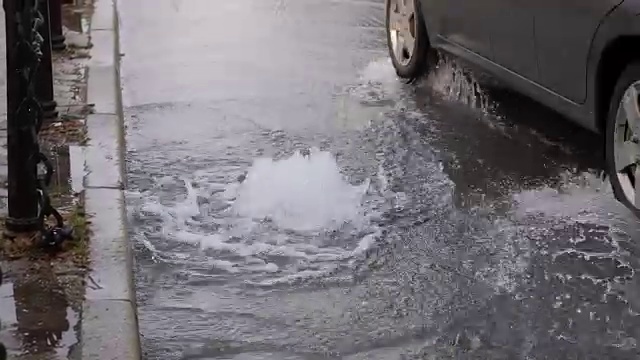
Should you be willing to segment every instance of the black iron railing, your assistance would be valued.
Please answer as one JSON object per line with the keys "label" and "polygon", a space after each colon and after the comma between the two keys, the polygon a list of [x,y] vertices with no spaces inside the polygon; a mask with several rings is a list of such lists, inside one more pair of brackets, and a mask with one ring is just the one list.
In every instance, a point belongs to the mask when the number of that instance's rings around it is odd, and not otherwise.
{"label": "black iron railing", "polygon": [[[70,238],[70,229],[65,228],[62,217],[51,205],[47,190],[52,178],[53,167],[41,150],[38,140],[38,134],[46,117],[57,116],[53,88],[51,18],[49,9],[52,4],[60,8],[60,1],[44,0],[4,0],[6,32],[7,86],[7,144],[8,166],[8,215],[6,219],[6,229],[13,233],[41,231],[44,244],[56,246],[66,239]],[[52,216],[56,219],[56,224],[52,227],[46,227],[46,219]]]}

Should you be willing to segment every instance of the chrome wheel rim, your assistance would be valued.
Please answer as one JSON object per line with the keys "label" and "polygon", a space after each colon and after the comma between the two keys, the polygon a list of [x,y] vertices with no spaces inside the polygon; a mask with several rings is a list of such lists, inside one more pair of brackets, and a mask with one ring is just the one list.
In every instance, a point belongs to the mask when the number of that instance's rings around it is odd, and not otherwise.
{"label": "chrome wheel rim", "polygon": [[413,55],[415,42],[416,30],[416,25],[414,0],[389,0],[388,21],[389,25],[388,28],[391,46],[393,54],[397,62],[406,66],[411,60]]}
{"label": "chrome wheel rim", "polygon": [[614,162],[617,178],[620,184],[625,197],[636,208],[640,208],[640,186],[636,186],[636,180],[640,181],[640,108],[639,104],[640,88],[640,80],[631,85],[625,92],[618,108],[614,133]]}

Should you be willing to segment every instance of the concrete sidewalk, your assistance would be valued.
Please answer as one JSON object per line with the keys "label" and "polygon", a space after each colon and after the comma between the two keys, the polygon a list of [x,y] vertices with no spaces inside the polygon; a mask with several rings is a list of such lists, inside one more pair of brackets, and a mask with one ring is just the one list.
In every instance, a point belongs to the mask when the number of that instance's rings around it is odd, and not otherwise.
{"label": "concrete sidewalk", "polygon": [[[88,239],[85,245],[73,244],[74,248],[58,256],[14,256],[13,248],[5,243],[0,265],[5,272],[5,278],[0,290],[0,341],[4,342],[13,357],[21,359],[137,359],[141,358],[132,272],[132,253],[125,226],[124,187],[124,136],[120,95],[118,31],[116,2],[112,0],[97,0],[93,5],[85,3],[65,8],[65,21],[68,51],[54,55],[54,77],[56,99],[60,113],[58,120],[46,126],[41,135],[41,147],[48,149],[56,170],[52,199],[59,203],[63,212],[72,213],[68,218],[71,223],[75,214],[87,219]],[[0,204],[2,215],[6,215],[6,116],[2,115],[0,123]],[[0,72],[0,92],[6,93],[5,71]],[[0,103],[0,112],[6,115],[6,100]],[[4,45],[0,51],[0,61],[5,61]]]}

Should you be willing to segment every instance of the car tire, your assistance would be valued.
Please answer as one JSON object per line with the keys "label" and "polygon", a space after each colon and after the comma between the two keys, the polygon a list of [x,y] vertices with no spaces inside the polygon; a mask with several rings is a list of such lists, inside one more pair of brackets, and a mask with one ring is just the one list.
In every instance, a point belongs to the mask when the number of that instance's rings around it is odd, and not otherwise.
{"label": "car tire", "polygon": [[[388,50],[394,67],[396,72],[399,77],[410,82],[420,77],[429,71],[432,66],[437,62],[437,57],[435,53],[431,48],[421,9],[418,0],[385,0],[385,26],[387,37]],[[405,31],[408,28],[413,35],[412,46],[407,47],[406,51],[398,51],[399,33],[398,27],[402,27]],[[412,14],[408,14],[400,15],[398,7],[404,7],[404,3],[411,5]],[[393,21],[398,19],[398,15],[403,18],[408,17],[400,21]],[[400,22],[405,24],[398,26]]]}
{"label": "car tire", "polygon": [[[623,71],[616,84],[610,101],[605,130],[605,162],[607,174],[609,178],[615,198],[638,216],[640,216],[640,202],[635,197],[635,184],[640,185],[640,165],[630,165],[622,169],[624,163],[631,162],[628,158],[638,158],[635,154],[640,154],[640,131],[633,132],[628,125],[621,124],[628,118],[623,101],[628,98],[631,104],[635,104],[635,110],[640,109],[640,61],[630,65]],[[621,155],[629,152],[622,150],[628,148],[639,150],[629,157]],[[633,195],[628,192],[631,184]],[[637,111],[639,121],[640,119],[640,111]],[[637,86],[638,92],[633,92]],[[627,137],[631,140],[626,141]],[[636,173],[638,175],[636,182]],[[636,129],[640,130],[640,126]]]}

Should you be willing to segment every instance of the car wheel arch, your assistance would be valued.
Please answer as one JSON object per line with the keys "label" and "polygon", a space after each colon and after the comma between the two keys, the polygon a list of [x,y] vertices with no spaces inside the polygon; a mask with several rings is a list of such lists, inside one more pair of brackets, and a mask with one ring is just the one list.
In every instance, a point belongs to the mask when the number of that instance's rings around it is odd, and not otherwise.
{"label": "car wheel arch", "polygon": [[609,102],[618,79],[628,65],[636,61],[640,60],[640,34],[636,35],[623,35],[615,38],[608,42],[601,52],[595,70],[593,85],[592,87],[594,91],[593,108],[597,123],[597,128],[602,131],[606,125],[606,121],[609,109]]}
{"label": "car wheel arch", "polygon": [[584,105],[586,112],[593,117],[594,128],[602,132],[605,128],[609,104],[616,82],[621,74],[630,63],[640,59],[640,50],[633,50],[640,47],[640,27],[638,15],[640,8],[640,0],[625,0],[615,7],[604,17],[593,35],[588,60],[587,75],[587,96]]}

